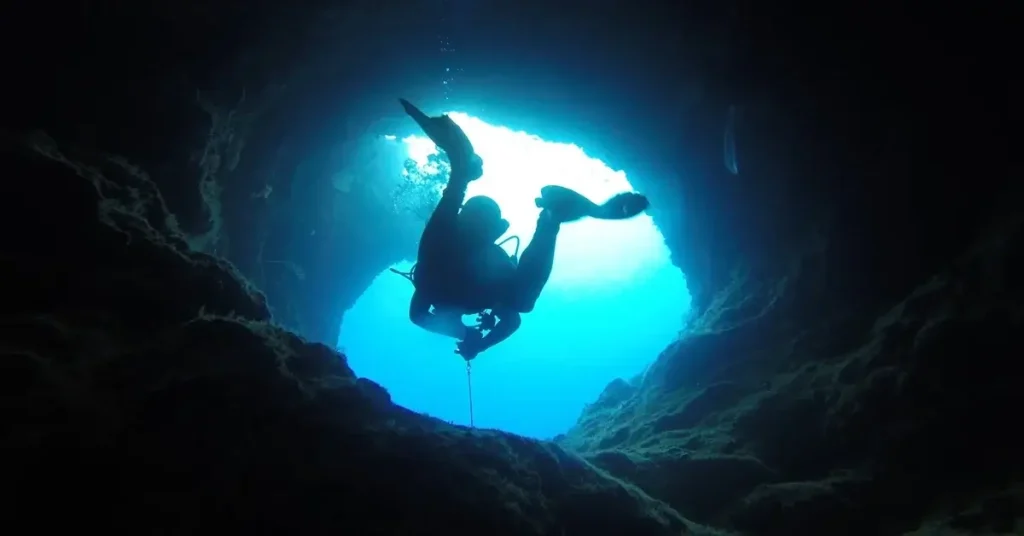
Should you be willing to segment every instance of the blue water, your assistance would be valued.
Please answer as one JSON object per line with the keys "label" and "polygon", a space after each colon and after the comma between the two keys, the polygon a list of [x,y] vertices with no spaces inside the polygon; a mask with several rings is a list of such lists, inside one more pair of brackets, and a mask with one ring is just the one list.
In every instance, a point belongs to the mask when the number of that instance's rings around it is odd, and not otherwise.
{"label": "blue water", "polygon": [[[523,326],[508,340],[481,354],[472,364],[473,417],[477,427],[494,428],[536,438],[551,438],[573,426],[585,404],[593,402],[611,379],[636,377],[679,334],[690,300],[683,274],[670,263],[670,253],[651,218],[645,215],[626,221],[585,220],[564,225],[559,236],[553,273],[534,311],[523,316]],[[385,270],[345,315],[339,343],[356,373],[382,384],[399,405],[462,425],[471,422],[466,363],[454,351],[456,341],[421,330],[408,320],[408,304],[414,288],[406,279]],[[543,183],[569,186],[599,202],[616,192],[632,189],[624,172],[612,170],[577,146],[549,143],[524,133],[516,133],[464,115],[452,116],[464,128],[485,161],[485,176],[471,185],[470,195],[486,194],[496,198],[512,225],[510,233],[521,236],[526,247],[539,211],[531,202]],[[425,162],[428,140],[407,138],[413,160]],[[410,262],[396,267],[408,271]]]}

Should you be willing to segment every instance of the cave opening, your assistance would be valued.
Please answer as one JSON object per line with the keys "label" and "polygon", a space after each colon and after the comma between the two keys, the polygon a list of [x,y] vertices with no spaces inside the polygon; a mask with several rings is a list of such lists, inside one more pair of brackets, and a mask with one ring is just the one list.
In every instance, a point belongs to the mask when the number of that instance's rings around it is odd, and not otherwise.
{"label": "cave opening", "polygon": [[[624,221],[583,220],[565,225],[560,233],[552,276],[534,311],[524,316],[522,328],[506,341],[480,355],[473,363],[472,388],[476,426],[547,439],[568,430],[586,404],[593,402],[612,379],[637,377],[678,335],[691,302],[684,275],[671,261],[669,249],[649,214]],[[399,405],[458,424],[469,424],[469,403],[465,362],[454,353],[455,341],[422,330],[408,321],[408,304],[414,287],[405,279],[385,269],[377,277],[346,314],[338,343],[356,372],[385,386]],[[511,226],[506,236],[520,236],[520,253],[529,243],[539,211],[533,201],[543,185],[554,184],[570,187],[599,202],[621,191],[634,190],[625,172],[612,169],[574,144],[552,142],[460,113],[449,115],[465,130],[485,162],[484,176],[470,185],[468,196],[487,195],[497,200]],[[421,174],[443,173],[436,164],[437,149],[428,138],[384,136],[389,143],[398,144]],[[392,267],[406,272],[412,265],[411,259]],[[515,251],[515,240],[503,245],[510,254]]]}

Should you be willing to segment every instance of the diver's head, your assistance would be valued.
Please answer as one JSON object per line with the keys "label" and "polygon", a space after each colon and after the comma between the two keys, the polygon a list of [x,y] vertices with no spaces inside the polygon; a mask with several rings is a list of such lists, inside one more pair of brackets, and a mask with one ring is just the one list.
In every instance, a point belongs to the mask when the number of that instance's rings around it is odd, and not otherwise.
{"label": "diver's head", "polygon": [[502,218],[500,207],[492,198],[485,196],[476,196],[466,201],[459,214],[459,223],[464,235],[473,242],[480,243],[492,244],[506,232],[510,225],[508,221]]}

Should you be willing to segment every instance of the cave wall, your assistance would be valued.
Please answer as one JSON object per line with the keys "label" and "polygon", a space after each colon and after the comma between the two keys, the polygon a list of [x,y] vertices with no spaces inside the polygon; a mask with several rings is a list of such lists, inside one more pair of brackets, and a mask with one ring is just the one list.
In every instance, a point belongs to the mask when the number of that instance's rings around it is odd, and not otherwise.
{"label": "cave wall", "polygon": [[[396,75],[385,68],[400,50],[380,28],[409,35],[416,34],[417,6],[411,3],[402,14],[381,15],[382,6],[371,2],[309,4],[301,10],[285,9],[271,2],[204,4],[186,2],[171,9],[148,9],[78,6],[56,21],[43,6],[18,14],[21,25],[50,35],[76,53],[58,57],[44,74],[38,71],[35,57],[13,57],[12,71],[19,80],[4,125],[14,131],[40,130],[83,151],[120,154],[153,178],[193,248],[227,258],[266,293],[276,320],[312,339],[334,345],[343,313],[380,270],[414,252],[418,216],[399,214],[379,190],[357,187],[343,192],[331,181],[338,171],[367,175],[380,170],[360,169],[350,142],[374,135],[383,111],[399,117],[401,110],[390,97],[391,110],[374,98],[367,106],[366,92],[393,84]],[[359,177],[359,185],[374,185],[366,175]]]}
{"label": "cave wall", "polygon": [[[896,9],[884,15],[873,6],[849,6],[842,4],[801,9],[800,15],[787,16],[780,6],[747,7],[734,27],[744,32],[736,38],[730,71],[708,79],[709,96],[693,109],[696,115],[667,136],[679,149],[681,211],[672,239],[699,311],[732,283],[736,272],[749,274],[750,291],[780,281],[798,264],[820,271],[817,288],[800,299],[841,296],[851,305],[877,306],[904,293],[963,250],[976,234],[991,206],[1011,180],[1012,151],[1006,150],[1010,110],[1005,91],[1009,82],[997,67],[1001,22],[981,9],[966,13],[932,10],[925,16]],[[745,108],[738,129],[740,175],[731,176],[721,163],[721,129],[711,128],[731,102]],[[953,49],[942,42],[950,33],[968,29],[986,30],[983,38]],[[832,306],[818,303],[816,312]]]}
{"label": "cave wall", "polygon": [[[1008,99],[1021,83],[1002,69],[1008,20],[981,6],[967,10],[905,11],[901,8],[846,10],[831,5],[798,22],[764,14],[749,30],[748,39],[776,37],[776,44],[747,57],[745,115],[740,134],[740,176],[731,176],[713,159],[686,158],[677,251],[700,313],[680,341],[666,349],[642,377],[614,381],[560,442],[698,520],[752,534],[1018,534],[1022,526],[1020,442],[1006,434],[1002,411],[1024,404],[1014,382],[1023,297],[1011,275],[1021,267],[1024,192],[1020,158],[1010,144],[1011,126],[1020,120],[1019,106]],[[701,153],[720,154],[720,139],[682,128],[675,139]],[[952,46],[950,35],[973,35]]]}
{"label": "cave wall", "polygon": [[66,529],[67,519],[99,531],[179,534],[200,532],[337,534],[370,528],[390,534],[582,535],[603,531],[641,536],[714,535],[717,531],[687,521],[670,508],[555,445],[500,432],[455,426],[394,404],[384,388],[354,374],[343,355],[322,344],[309,342],[274,322],[263,294],[222,258],[192,249],[153,182],[124,160],[67,147],[38,132],[27,137],[0,137],[0,166],[13,180],[0,184],[2,330],[0,389],[1,490],[9,502],[6,520],[51,532]]}
{"label": "cave wall", "polygon": [[[360,206],[359,199],[335,200],[334,211],[312,206],[338,197],[330,183],[331,168],[340,164],[336,146],[389,114],[394,95],[404,95],[435,105],[443,101],[435,82],[443,61],[465,66],[459,89],[466,95],[487,95],[466,106],[470,112],[565,141],[585,138],[610,165],[629,170],[634,182],[654,199],[652,213],[687,278],[698,316],[717,300],[743,300],[756,315],[758,301],[743,298],[781,282],[796,266],[827,268],[796,306],[819,312],[826,305],[811,303],[823,288],[869,308],[903,292],[964,247],[1009,174],[1002,172],[1011,157],[999,119],[1008,108],[1005,93],[984,94],[994,59],[987,51],[1004,49],[998,23],[979,14],[958,15],[936,10],[923,17],[897,10],[884,16],[875,6],[805,6],[795,1],[783,6],[688,4],[636,10],[612,4],[586,16],[570,7],[553,18],[546,3],[465,9],[446,27],[459,52],[439,61],[431,22],[441,23],[436,4],[415,1],[399,12],[371,2],[315,4],[304,10],[287,10],[268,2],[201,8],[187,3],[172,10],[81,10],[55,22],[42,9],[23,15],[21,23],[80,46],[40,77],[31,58],[16,57],[11,72],[21,73],[9,117],[16,128],[43,128],[59,139],[125,155],[154,177],[185,230],[199,237],[211,230],[209,203],[204,203],[199,185],[205,174],[215,174],[223,226],[200,245],[229,259],[266,288],[278,319],[314,339],[333,343],[343,310],[380,268],[408,253],[409,242],[380,249],[385,232],[365,238],[338,215]],[[744,110],[738,129],[741,174],[729,175],[722,163],[722,136],[727,109],[735,104]],[[944,46],[942,37],[966,29],[991,29],[961,48]],[[497,113],[498,104],[530,102],[529,113]],[[595,78],[607,84],[592,92]],[[975,188],[961,187],[967,176]]]}
{"label": "cave wall", "polygon": [[[752,534],[1019,534],[1024,521],[1020,438],[1006,431],[1005,412],[1024,403],[1015,382],[1024,297],[1020,283],[1008,276],[1024,263],[1024,219],[1017,210],[1001,213],[1000,221],[947,269],[936,273],[880,312],[849,312],[839,321],[800,325],[781,307],[751,321],[703,330],[668,348],[641,380],[613,382],[559,442],[668,503],[691,519]],[[1024,189],[1012,196],[1017,207],[1024,202]]]}

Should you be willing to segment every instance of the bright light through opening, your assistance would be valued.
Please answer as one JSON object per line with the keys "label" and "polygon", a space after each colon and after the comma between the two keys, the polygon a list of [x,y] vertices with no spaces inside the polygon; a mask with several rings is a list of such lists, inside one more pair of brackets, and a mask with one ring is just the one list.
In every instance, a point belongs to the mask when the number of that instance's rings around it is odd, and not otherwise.
{"label": "bright light through opening", "polygon": [[[585,404],[593,402],[611,379],[637,376],[678,334],[690,300],[682,273],[671,264],[669,249],[648,215],[624,221],[585,220],[562,225],[552,276],[534,311],[524,316],[523,326],[512,338],[480,355],[474,363],[472,376],[476,426],[495,428],[534,437],[551,437],[570,428]],[[382,383],[400,405],[464,425],[469,421],[465,364],[454,352],[454,340],[424,332],[410,323],[407,315],[412,286],[401,278],[384,271],[346,315],[339,341],[356,373]],[[618,192],[633,190],[624,172],[612,170],[574,145],[548,142],[531,135],[488,124],[466,114],[452,113],[451,117],[465,130],[485,164],[483,177],[471,184],[467,196],[486,195],[496,199],[511,227],[507,235],[518,235],[527,248],[540,212],[533,202],[544,185],[555,184],[571,188],[600,203]],[[413,136],[402,140],[410,157],[422,167],[437,149],[428,138]],[[505,248],[511,252],[515,242],[508,242]]]}

